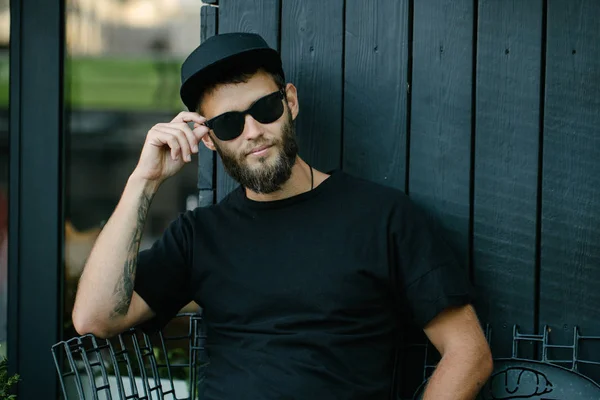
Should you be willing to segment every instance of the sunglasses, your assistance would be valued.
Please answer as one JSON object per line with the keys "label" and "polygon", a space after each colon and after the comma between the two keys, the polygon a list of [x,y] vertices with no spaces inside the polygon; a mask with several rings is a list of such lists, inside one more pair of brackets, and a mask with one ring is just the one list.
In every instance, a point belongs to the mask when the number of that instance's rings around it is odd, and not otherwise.
{"label": "sunglasses", "polygon": [[218,138],[223,141],[232,140],[240,136],[243,131],[245,123],[245,116],[249,114],[258,122],[264,124],[272,123],[279,119],[283,114],[284,110],[284,106],[282,101],[285,97],[285,92],[283,88],[278,91],[267,95],[255,101],[251,107],[244,111],[233,111],[227,112],[204,122],[204,125],[213,131]]}

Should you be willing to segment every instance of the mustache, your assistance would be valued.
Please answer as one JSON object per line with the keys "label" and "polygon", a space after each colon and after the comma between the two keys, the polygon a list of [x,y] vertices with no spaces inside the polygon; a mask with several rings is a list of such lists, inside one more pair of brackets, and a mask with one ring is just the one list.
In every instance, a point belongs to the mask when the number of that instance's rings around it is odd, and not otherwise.
{"label": "mustache", "polygon": [[241,154],[245,155],[250,154],[253,150],[263,146],[275,146],[277,145],[281,142],[275,139],[273,140],[269,140],[263,139],[262,140],[258,140],[248,144],[248,146],[246,146]]}

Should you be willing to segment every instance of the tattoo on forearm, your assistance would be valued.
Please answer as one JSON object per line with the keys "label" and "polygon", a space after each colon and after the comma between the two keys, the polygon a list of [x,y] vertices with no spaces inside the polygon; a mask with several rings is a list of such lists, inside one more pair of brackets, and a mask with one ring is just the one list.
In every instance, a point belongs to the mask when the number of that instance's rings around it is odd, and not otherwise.
{"label": "tattoo on forearm", "polygon": [[134,287],[134,279],[137,263],[138,253],[142,235],[144,224],[152,198],[152,196],[143,192],[140,202],[135,229],[132,234],[128,247],[128,255],[123,267],[123,271],[114,289],[115,305],[112,315],[114,317],[123,316],[127,314],[130,305]]}

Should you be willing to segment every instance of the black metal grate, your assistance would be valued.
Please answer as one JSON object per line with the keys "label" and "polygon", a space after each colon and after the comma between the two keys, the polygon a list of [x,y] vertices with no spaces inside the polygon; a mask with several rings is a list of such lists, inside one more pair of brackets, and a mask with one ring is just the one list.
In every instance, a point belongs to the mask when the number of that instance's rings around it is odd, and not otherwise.
{"label": "black metal grate", "polygon": [[[541,334],[522,333],[518,325],[513,325],[513,341],[511,358],[515,360],[538,361],[563,367],[586,376],[594,381],[598,382],[600,375],[600,336],[589,336],[581,334],[578,326],[573,327],[572,342],[567,344],[553,344],[551,334],[553,329],[546,325]],[[423,364],[422,377],[424,383],[429,378],[435,369],[440,359],[439,354],[430,342],[425,339],[425,343],[409,344],[409,348],[421,348]],[[416,388],[408,388],[401,397],[404,400],[413,400],[412,394]],[[488,324],[485,329],[486,339],[490,342],[492,330]],[[410,391],[412,397],[406,397]],[[586,351],[582,351],[582,348],[587,346]],[[520,344],[526,345],[524,350]],[[598,347],[599,351],[595,349],[594,344]]]}
{"label": "black metal grate", "polygon": [[[588,352],[596,355],[595,359],[586,359],[586,355],[582,355],[581,349],[583,345],[594,342],[600,344],[600,336],[589,336],[581,335],[579,327],[575,326],[573,329],[573,338],[572,343],[566,344],[551,344],[550,337],[552,329],[548,326],[544,326],[543,333],[537,334],[521,333],[518,325],[513,325],[513,344],[511,357],[514,359],[533,360],[558,365],[576,372],[580,372],[580,366],[584,365],[600,367],[600,351],[596,352]],[[425,343],[417,344],[411,344],[410,347],[422,347],[424,354],[423,380],[427,380],[435,368],[439,359],[439,354],[429,341]],[[530,345],[538,343],[539,351],[537,351],[538,357],[526,357],[522,355],[520,343],[525,342]],[[491,337],[492,331],[488,324],[485,331],[486,337],[489,343]],[[568,350],[570,357],[558,356],[557,350]]]}
{"label": "black metal grate", "polygon": [[[537,343],[541,346],[540,356],[537,360],[543,362],[558,365],[576,372],[581,372],[580,367],[584,365],[600,367],[600,351],[596,352],[596,359],[585,359],[586,355],[583,355],[581,351],[582,346],[594,342],[600,344],[600,336],[585,336],[580,334],[579,327],[575,326],[573,329],[573,339],[571,344],[551,344],[550,340],[551,328],[545,325],[542,334],[524,334],[519,331],[519,327],[516,324],[513,328],[513,341],[512,358],[521,359],[520,344],[522,341]],[[565,358],[556,354],[561,350],[568,350],[570,357]]]}
{"label": "black metal grate", "polygon": [[[183,400],[198,398],[198,385],[205,360],[204,353],[205,334],[201,316],[197,314],[179,314],[170,324],[177,319],[185,319],[189,320],[187,334],[175,336],[167,336],[164,330],[150,336],[133,328],[111,339],[100,339],[88,334],[57,343],[51,348],[59,377],[63,399],[117,399],[121,400],[136,399],[144,400],[157,399],[168,399]],[[175,382],[177,377],[183,378],[187,385],[189,396],[176,393]],[[181,345],[185,346],[186,350],[177,352]]]}
{"label": "black metal grate", "polygon": [[[164,399],[187,400],[198,399],[198,388],[203,382],[202,368],[207,364],[204,349],[206,335],[200,314],[181,314],[176,317],[189,319],[187,334],[167,337],[162,331],[153,336],[149,336],[136,329],[131,329],[110,340],[99,339],[90,334],[57,343],[52,350],[64,399],[117,399],[121,400],[136,399]],[[512,359],[533,360],[561,366],[596,379],[595,373],[589,373],[588,366],[600,371],[600,351],[582,351],[582,347],[592,343],[600,344],[600,336],[583,336],[577,326],[573,328],[572,342],[567,344],[555,344],[551,342],[551,328],[545,325],[542,334],[522,333],[516,324],[513,329]],[[408,345],[422,353],[423,367],[422,378],[423,382],[429,378],[439,361],[439,354],[429,341]],[[175,377],[186,378],[189,396],[185,397],[176,392],[174,383]],[[187,350],[180,354],[172,353],[173,343],[186,343]],[[537,349],[537,357],[524,357],[521,344],[527,345],[525,352],[530,355],[531,344]],[[490,342],[492,331],[488,324],[485,330],[486,338]],[[118,392],[118,397],[111,395],[111,390]],[[568,356],[557,353],[566,351]],[[68,392],[69,387],[75,391]]]}

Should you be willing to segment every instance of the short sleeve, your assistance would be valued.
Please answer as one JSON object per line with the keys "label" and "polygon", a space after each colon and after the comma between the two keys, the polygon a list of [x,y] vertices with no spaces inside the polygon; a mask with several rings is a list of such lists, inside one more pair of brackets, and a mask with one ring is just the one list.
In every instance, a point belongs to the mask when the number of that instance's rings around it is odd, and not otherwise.
{"label": "short sleeve", "polygon": [[446,308],[468,304],[473,301],[473,290],[469,280],[467,269],[460,264],[437,226],[416,207],[407,196],[403,196],[398,203],[390,220],[390,243],[393,247],[392,256],[391,277],[398,298],[407,305],[416,323],[423,328],[436,316]]}
{"label": "short sleeve", "polygon": [[175,316],[180,309],[192,300],[192,292],[190,286],[193,234],[191,212],[183,214],[169,225],[160,239],[155,242],[152,247],[139,253],[134,289],[146,302],[157,316],[139,327],[146,331],[154,331],[160,329]]}

